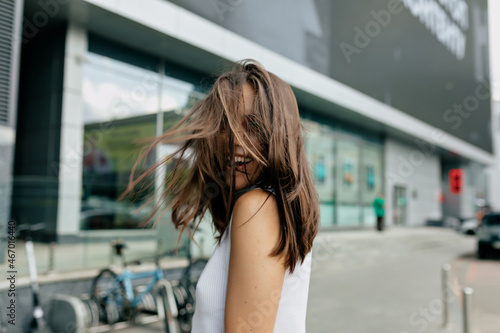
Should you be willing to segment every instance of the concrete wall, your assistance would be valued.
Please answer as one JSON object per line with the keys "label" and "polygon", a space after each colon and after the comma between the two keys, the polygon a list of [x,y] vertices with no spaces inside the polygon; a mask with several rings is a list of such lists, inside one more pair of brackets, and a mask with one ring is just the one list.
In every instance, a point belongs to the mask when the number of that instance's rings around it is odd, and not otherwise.
{"label": "concrete wall", "polygon": [[442,218],[442,211],[439,196],[441,185],[441,170],[439,157],[434,153],[433,146],[413,145],[402,143],[391,138],[387,138],[385,146],[385,164],[386,180],[385,184],[386,210],[386,225],[394,225],[394,220],[393,215],[395,210],[394,203],[394,186],[401,186],[406,187],[406,225],[413,226],[424,225],[427,220],[436,220]]}

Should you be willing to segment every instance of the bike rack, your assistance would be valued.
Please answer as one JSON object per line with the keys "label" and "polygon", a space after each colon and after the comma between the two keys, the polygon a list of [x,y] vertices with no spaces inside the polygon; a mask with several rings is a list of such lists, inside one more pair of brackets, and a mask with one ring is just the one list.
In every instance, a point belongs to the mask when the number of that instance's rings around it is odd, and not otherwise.
{"label": "bike rack", "polygon": [[[49,327],[55,332],[94,333],[107,332],[113,330],[127,328],[136,325],[143,325],[152,323],[163,320],[163,313],[149,315],[145,314],[139,314],[134,322],[126,322],[122,321],[112,324],[104,324],[99,322],[99,310],[97,304],[92,300],[88,294],[83,294],[79,297],[61,294],[57,294],[52,297],[49,305],[48,320]],[[146,306],[147,310],[153,311],[151,302],[156,301],[153,299],[148,299]],[[170,283],[166,280],[161,282],[161,287],[171,288]],[[136,287],[140,292],[140,289],[146,287],[141,285]]]}

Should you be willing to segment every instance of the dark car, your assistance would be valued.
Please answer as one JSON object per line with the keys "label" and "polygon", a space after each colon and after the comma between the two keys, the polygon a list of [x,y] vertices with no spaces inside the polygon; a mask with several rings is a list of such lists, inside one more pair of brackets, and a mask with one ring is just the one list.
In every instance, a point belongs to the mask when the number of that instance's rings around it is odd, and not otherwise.
{"label": "dark car", "polygon": [[477,241],[478,239],[477,253],[479,258],[486,258],[495,251],[500,251],[500,212],[494,213],[489,213],[484,216],[480,225],[477,232]]}

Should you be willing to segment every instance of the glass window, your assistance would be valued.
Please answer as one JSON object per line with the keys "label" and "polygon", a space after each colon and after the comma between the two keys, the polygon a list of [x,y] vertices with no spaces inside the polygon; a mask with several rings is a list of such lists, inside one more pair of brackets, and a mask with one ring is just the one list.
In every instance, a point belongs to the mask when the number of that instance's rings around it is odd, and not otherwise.
{"label": "glass window", "polygon": [[[133,212],[141,202],[116,201],[126,187],[132,167],[137,159],[139,140],[156,136],[156,119],[159,106],[159,90],[160,74],[99,55],[88,53],[89,62],[84,65],[83,93],[84,121],[83,173],[82,192],[82,210],[80,224],[80,230],[113,229],[125,229],[136,228],[148,210]],[[154,163],[154,154],[150,154],[138,170],[139,172]],[[142,192],[142,196],[149,194]]]}
{"label": "glass window", "polygon": [[332,226],[335,222],[335,141],[332,129],[328,125],[323,125],[313,121],[304,119],[303,122],[306,133],[305,147],[308,160],[312,169],[314,179],[315,187],[318,193],[320,204],[320,226]]}
{"label": "glass window", "polygon": [[164,131],[176,124],[189,109],[196,103],[204,97],[205,95],[195,90],[195,85],[170,77],[166,76],[162,78],[161,110],[163,113],[163,131]]}
{"label": "glass window", "polygon": [[307,157],[314,177],[315,187],[319,196],[320,206],[320,226],[370,226],[376,223],[372,203],[377,193],[383,191],[383,145],[375,138],[369,136],[365,133],[361,136],[351,131],[346,131],[338,125],[334,127],[328,124],[328,119],[314,121],[310,119],[310,114],[306,114],[307,119],[302,119],[305,130],[305,144]]}
{"label": "glass window", "polygon": [[84,107],[84,120],[85,124],[131,118],[135,116],[141,116],[147,114],[153,114],[158,112],[159,104],[159,89],[160,75],[152,71],[141,68],[93,53],[87,53],[88,62],[84,67],[83,91]]}
{"label": "glass window", "polygon": [[[84,67],[83,91],[84,111],[84,143],[82,197],[82,210],[80,224],[80,230],[113,229],[135,229],[149,212],[147,207],[137,211],[154,189],[138,191],[133,200],[116,201],[128,184],[130,174],[145,139],[158,135],[178,122],[182,117],[203,95],[195,91],[195,85],[150,70],[93,53],[88,53],[88,61]],[[141,173],[173,148],[160,146],[156,151],[152,151],[138,167],[136,172]],[[164,179],[165,169],[159,170],[163,175],[151,175],[151,180],[156,176],[155,189],[160,191],[161,183],[160,179]],[[169,214],[165,214],[160,224],[169,219]]]}
{"label": "glass window", "polygon": [[[83,91],[82,91],[84,110],[84,143],[82,195],[82,210],[80,224],[80,230],[111,229],[123,229],[136,228],[142,217],[132,213],[136,205],[125,200],[119,202],[115,201],[125,188],[133,165],[137,157],[138,140],[155,136],[156,130],[156,115],[159,104],[159,74],[95,54],[88,53],[89,62],[84,65]],[[149,156],[143,169],[154,162],[153,156]]]}
{"label": "glass window", "polygon": [[359,203],[360,197],[360,179],[359,175],[360,163],[360,147],[359,143],[347,137],[341,137],[338,142],[337,155],[338,153],[338,171],[337,175],[338,191],[337,200],[338,198],[338,225],[359,225],[361,221],[361,208]]}
{"label": "glass window", "polygon": [[383,151],[381,146],[369,144],[362,145],[362,148],[361,190],[363,213],[363,225],[375,225],[376,221],[376,218],[372,204],[377,194],[378,193],[383,191],[383,175],[382,171],[383,165]]}
{"label": "glass window", "polygon": [[[191,108],[197,102],[205,96],[201,93],[197,92],[194,85],[174,78],[165,76],[162,80],[161,106],[162,132],[174,126]],[[168,176],[169,168],[175,164],[176,160],[170,160],[167,164],[157,170],[156,177],[156,192],[163,193],[163,184]],[[172,144],[167,144],[163,145],[159,145],[157,153],[159,159],[161,159],[166,155],[170,154],[176,151],[180,147]],[[162,219],[168,224],[170,218],[165,214]]]}

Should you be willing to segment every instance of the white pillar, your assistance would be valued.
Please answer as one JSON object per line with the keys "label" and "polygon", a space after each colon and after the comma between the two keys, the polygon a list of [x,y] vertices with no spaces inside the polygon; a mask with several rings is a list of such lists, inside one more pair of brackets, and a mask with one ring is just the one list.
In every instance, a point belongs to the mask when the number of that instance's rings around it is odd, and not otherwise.
{"label": "white pillar", "polygon": [[495,157],[496,163],[488,169],[489,183],[488,194],[487,198],[493,210],[500,211],[500,32],[500,22],[498,18],[500,14],[500,2],[497,0],[488,0],[489,26],[489,39],[490,61],[490,69],[491,93],[492,101],[491,106],[492,110],[491,119],[491,128],[493,144],[493,152]]}
{"label": "white pillar", "polygon": [[57,236],[76,236],[80,230],[79,223],[81,206],[83,134],[83,104],[82,95],[83,67],[88,48],[87,32],[84,27],[70,23],[68,27],[66,38],[63,90],[61,135],[59,178],[59,189],[57,227]]}

